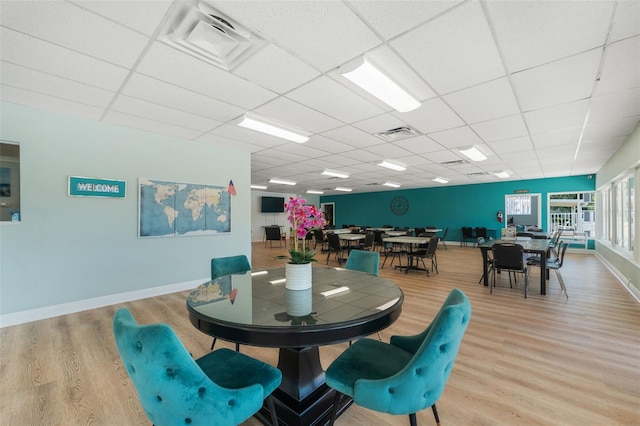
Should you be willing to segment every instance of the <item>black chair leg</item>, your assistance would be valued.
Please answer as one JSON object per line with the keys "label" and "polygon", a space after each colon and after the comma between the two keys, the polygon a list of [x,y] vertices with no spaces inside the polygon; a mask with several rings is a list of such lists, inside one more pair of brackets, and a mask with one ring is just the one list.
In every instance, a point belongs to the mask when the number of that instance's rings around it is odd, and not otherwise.
{"label": "black chair leg", "polygon": [[240,352],[240,347],[239,343],[237,343],[235,344],[236,350],[236,352]]}
{"label": "black chair leg", "polygon": [[278,426],[278,423],[277,414],[275,410],[274,401],[273,403],[273,398],[270,394],[267,398],[267,404],[271,417],[271,422],[272,426]]}
{"label": "black chair leg", "polygon": [[414,413],[410,414],[409,413],[410,426],[417,426],[416,414]]}
{"label": "black chair leg", "polygon": [[436,405],[434,404],[432,405],[432,409],[436,422],[436,424],[439,426],[440,424],[439,417],[437,412]]}
{"label": "black chair leg", "polygon": [[211,347],[211,349],[212,351],[214,347],[217,340],[217,339],[218,338],[214,337]]}
{"label": "black chair leg", "polygon": [[335,393],[334,399],[329,426],[333,426],[336,418],[339,406],[339,404],[341,397],[341,393],[336,390]]}

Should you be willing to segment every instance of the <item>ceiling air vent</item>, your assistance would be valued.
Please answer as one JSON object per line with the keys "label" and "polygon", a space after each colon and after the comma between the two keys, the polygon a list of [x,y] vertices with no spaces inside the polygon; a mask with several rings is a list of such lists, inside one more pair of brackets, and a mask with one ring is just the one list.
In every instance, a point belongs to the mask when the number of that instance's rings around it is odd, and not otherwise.
{"label": "ceiling air vent", "polygon": [[452,160],[454,161],[449,161],[440,163],[441,165],[450,166],[467,164],[469,163],[465,160]]}
{"label": "ceiling air vent", "polygon": [[258,50],[267,41],[246,29],[210,6],[203,2],[176,2],[176,6],[172,12],[173,19],[171,19],[160,36],[160,40],[189,54],[228,71],[234,68]]}
{"label": "ceiling air vent", "polygon": [[407,126],[404,126],[373,134],[378,137],[388,142],[400,140],[417,136],[419,133],[415,130]]}
{"label": "ceiling air vent", "polygon": [[369,183],[365,184],[365,186],[378,186],[382,184],[379,183]]}
{"label": "ceiling air vent", "polygon": [[489,174],[486,172],[473,172],[471,173],[467,173],[466,176],[485,176]]}

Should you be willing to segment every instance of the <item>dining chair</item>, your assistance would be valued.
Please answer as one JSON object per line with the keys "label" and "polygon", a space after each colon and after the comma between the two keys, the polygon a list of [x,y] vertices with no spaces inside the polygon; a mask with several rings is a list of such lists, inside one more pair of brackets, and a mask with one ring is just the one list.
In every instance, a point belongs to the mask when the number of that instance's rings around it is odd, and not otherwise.
{"label": "dining chair", "polygon": [[436,407],[436,403],[442,395],[471,316],[471,308],[470,301],[460,289],[452,290],[429,326],[418,334],[411,336],[392,336],[389,343],[367,338],[360,339],[350,346],[329,365],[325,375],[327,385],[336,390],[330,424],[333,425],[343,395],[350,397],[355,404],[372,410],[395,415],[408,415],[412,426],[417,424],[416,413],[431,406],[436,421],[439,425],[439,418]]}
{"label": "dining chair", "polygon": [[112,322],[116,345],[123,364],[136,390],[140,403],[150,421],[156,426],[171,426],[187,424],[194,426],[209,425],[215,420],[216,425],[237,425],[247,420],[261,409],[266,398],[273,426],[278,423],[271,394],[282,382],[282,373],[275,367],[243,354],[224,348],[211,352],[200,358],[194,359],[168,324],[139,325],[127,308],[121,308],[116,313]]}
{"label": "dining chair", "polygon": [[460,246],[466,246],[468,241],[475,241],[475,238],[473,232],[473,228],[469,227],[462,227],[461,230],[461,235]]}
{"label": "dining chair", "polygon": [[327,234],[328,252],[326,262],[328,264],[331,254],[335,253],[337,259],[340,266],[344,260],[343,253],[348,250],[343,247],[338,234],[332,233]]}
{"label": "dining chair", "polygon": [[449,227],[446,227],[443,232],[443,234],[440,238],[439,236],[439,241],[444,249],[447,250],[446,239]]}
{"label": "dining chair", "polygon": [[[560,270],[563,266],[565,254],[569,244],[561,241],[559,245],[559,255],[556,259],[552,260],[547,260],[545,264],[546,269],[550,269],[554,270],[559,282],[562,292],[563,290],[567,299],[568,297],[567,290],[562,276]],[[531,266],[541,266],[541,262],[533,258],[527,258],[527,264]],[[541,273],[545,273],[545,271],[541,271]]]}
{"label": "dining chair", "polygon": [[345,269],[354,270],[370,273],[377,276],[379,271],[379,262],[380,258],[378,252],[359,250],[352,250],[349,255],[345,264]]}
{"label": "dining chair", "polygon": [[[283,239],[281,231],[279,226],[267,226],[263,229],[265,229],[265,248],[268,241],[271,248],[273,241],[278,241],[281,248]],[[286,248],[286,239],[284,239],[285,245]]]}
{"label": "dining chair", "polygon": [[[429,276],[429,269],[426,265],[424,259],[431,259],[431,271],[433,272],[435,267],[435,272],[438,273],[436,251],[438,244],[439,238],[428,233],[424,233],[418,236],[427,236],[432,235],[429,239],[429,243],[425,244],[419,244],[418,249],[408,253],[408,261],[409,265],[413,265],[413,260],[415,259],[421,261],[424,269],[426,272],[427,276]],[[408,273],[409,269],[408,267],[406,271]]]}
{"label": "dining chair", "polygon": [[525,282],[524,285],[524,297],[527,298],[529,281],[529,269],[528,269],[524,259],[524,249],[522,245],[515,243],[495,243],[492,248],[494,262],[492,274],[493,278],[490,287],[490,293],[492,293],[495,286],[496,278],[496,271],[507,271],[509,275],[510,286],[512,286],[511,273],[514,273],[514,280],[517,272],[524,275]]}
{"label": "dining chair", "polygon": [[[237,273],[243,273],[251,270],[250,263],[245,255],[237,255],[235,256],[231,256],[211,259],[211,280],[214,280],[222,276]],[[217,341],[217,337],[214,337],[211,347],[212,351]],[[239,344],[236,342],[236,351],[239,351]]]}
{"label": "dining chair", "polygon": [[313,230],[315,243],[314,246],[314,250],[316,250],[318,244],[321,244],[321,251],[325,251],[326,249],[326,244],[327,242],[324,233],[321,229],[315,229]]}

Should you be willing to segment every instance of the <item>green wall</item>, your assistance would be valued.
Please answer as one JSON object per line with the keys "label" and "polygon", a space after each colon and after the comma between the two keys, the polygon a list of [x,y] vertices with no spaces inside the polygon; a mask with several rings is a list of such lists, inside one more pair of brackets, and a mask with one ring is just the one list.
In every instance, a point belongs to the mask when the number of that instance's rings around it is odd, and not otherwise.
{"label": "green wall", "polygon": [[[516,190],[526,190],[532,194],[541,193],[542,228],[547,229],[546,219],[547,193],[554,192],[595,190],[595,180],[593,175],[501,182],[453,186],[449,185],[438,187],[356,194],[322,196],[320,202],[335,202],[336,225],[352,224],[376,227],[386,224],[402,227],[406,226],[411,227],[432,225],[442,229],[449,228],[447,241],[456,241],[460,240],[460,230],[462,226],[497,228],[504,226],[496,220],[497,211],[504,210],[505,194],[514,194]],[[409,202],[409,208],[406,214],[400,216],[393,214],[390,208],[391,200],[397,196],[405,196]]]}

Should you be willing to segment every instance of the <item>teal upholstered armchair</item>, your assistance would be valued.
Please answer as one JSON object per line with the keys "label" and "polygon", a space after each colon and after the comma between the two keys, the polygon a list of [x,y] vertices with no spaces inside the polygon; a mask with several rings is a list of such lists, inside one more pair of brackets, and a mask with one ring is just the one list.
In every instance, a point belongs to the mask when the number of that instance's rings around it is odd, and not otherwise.
{"label": "teal upholstered armchair", "polygon": [[228,349],[219,349],[195,361],[170,327],[165,324],[139,325],[127,309],[122,307],[115,315],[113,325],[116,344],[123,363],[135,387],[144,411],[155,426],[196,425],[237,425],[254,415],[262,406],[266,397],[273,423],[278,424],[270,394],[281,384],[282,374],[278,369],[261,361]]}
{"label": "teal upholstered armchair", "polygon": [[345,265],[345,269],[356,270],[366,272],[377,276],[379,271],[379,253],[361,250],[352,250],[349,254]]}
{"label": "teal upholstered armchair", "polygon": [[422,332],[413,336],[393,336],[389,344],[376,340],[366,338],[358,340],[337,358],[326,371],[326,383],[337,391],[332,418],[333,425],[342,393],[353,398],[355,404],[377,411],[396,415],[409,414],[411,425],[416,425],[416,417],[415,413],[431,406],[437,423],[440,424],[435,404],[441,396],[457,355],[460,344],[470,319],[471,309],[469,300],[461,290],[453,289],[431,324]]}
{"label": "teal upholstered armchair", "polygon": [[221,276],[237,273],[243,273],[251,270],[250,263],[245,255],[237,255],[228,257],[214,258],[211,261],[211,279],[213,280]]}
{"label": "teal upholstered armchair", "polygon": [[[251,266],[246,256],[244,255],[231,256],[211,259],[211,280],[214,280],[219,277],[226,275],[237,273],[244,273],[251,270]],[[211,347],[212,351],[216,343],[217,338],[214,337]],[[239,351],[239,345],[237,342],[235,345],[237,351]]]}

